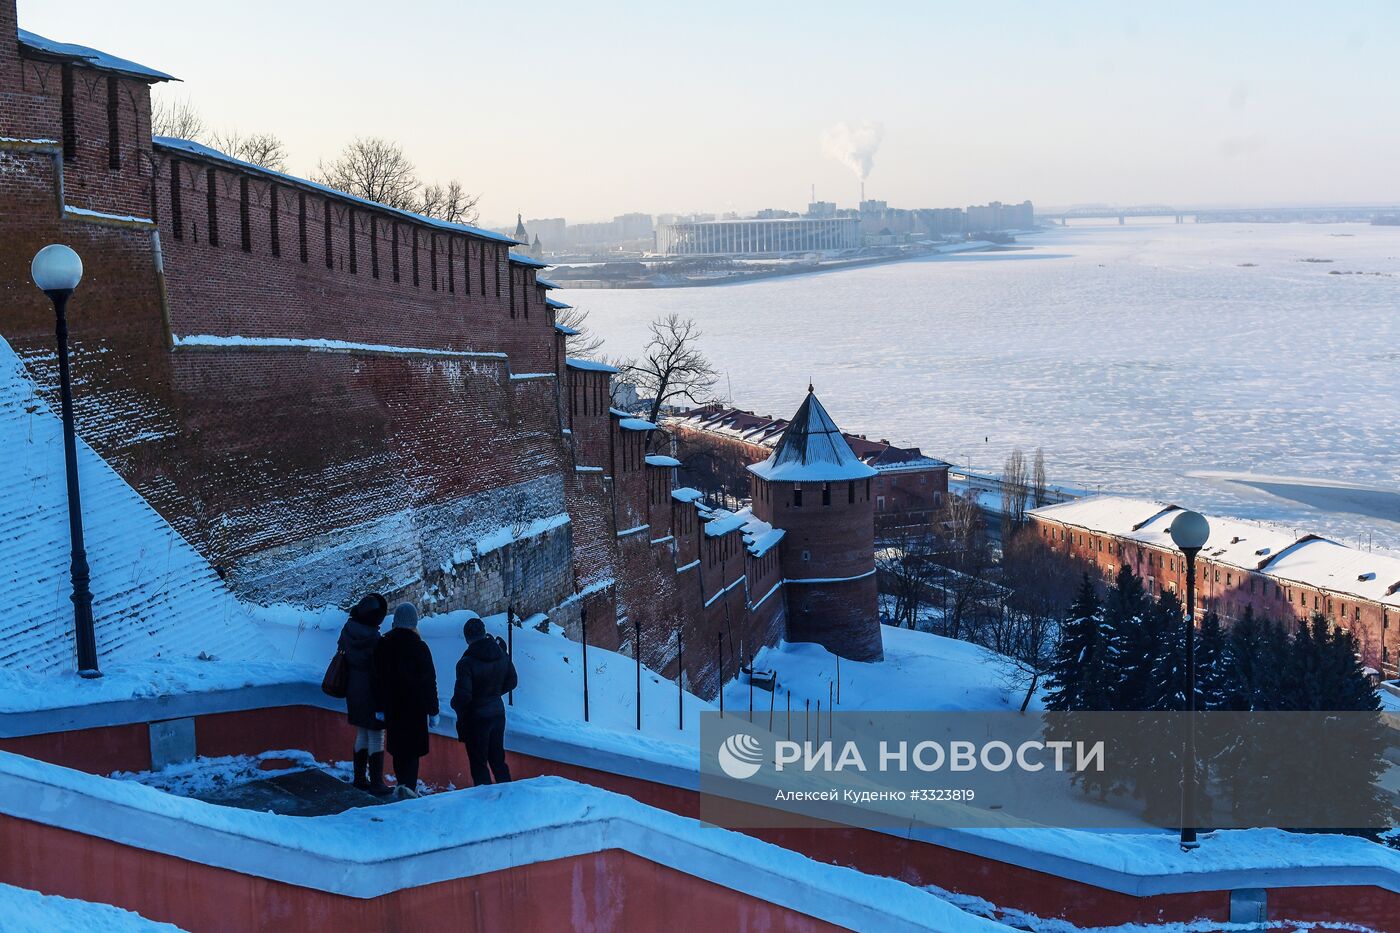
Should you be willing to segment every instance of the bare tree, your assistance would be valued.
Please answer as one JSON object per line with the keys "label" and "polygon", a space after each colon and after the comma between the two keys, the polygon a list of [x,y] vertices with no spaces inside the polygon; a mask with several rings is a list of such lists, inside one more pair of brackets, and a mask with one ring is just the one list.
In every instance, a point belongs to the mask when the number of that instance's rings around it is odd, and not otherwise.
{"label": "bare tree", "polygon": [[651,337],[640,359],[629,361],[624,368],[627,378],[635,384],[639,392],[652,398],[649,420],[655,422],[663,406],[676,399],[685,399],[694,404],[702,404],[709,399],[718,375],[697,345],[702,334],[693,320],[673,313],[657,319],[650,324]]}
{"label": "bare tree", "polygon": [[939,546],[935,559],[942,567],[939,584],[944,602],[943,634],[949,637],[976,640],[978,630],[989,615],[996,600],[998,588],[990,578],[994,567],[993,555],[980,506],[974,496],[952,494],[945,497],[942,508],[936,517],[934,527]]}
{"label": "bare tree", "polygon": [[230,156],[278,172],[286,172],[288,152],[282,140],[274,134],[265,132],[245,135],[235,131],[213,132],[209,137],[209,145]]}
{"label": "bare tree", "polygon": [[1063,622],[1075,596],[1076,582],[1082,575],[1082,569],[1074,559],[1048,548],[1032,529],[1023,529],[1003,543],[1002,577],[1005,588],[1002,609],[1003,624],[999,643],[994,649],[1000,654],[1003,679],[1008,688],[1023,692],[1021,711],[1025,710],[1048,673],[1054,658]]}
{"label": "bare tree", "polygon": [[942,575],[932,559],[939,545],[927,528],[899,525],[880,536],[882,545],[877,548],[875,562],[879,587],[893,623],[916,629],[935,599],[935,587]]}
{"label": "bare tree", "polygon": [[163,136],[195,141],[203,141],[206,133],[204,121],[187,96],[183,101],[166,95],[154,95],[151,118],[152,132],[154,136]]}
{"label": "bare tree", "polygon": [[1007,457],[1001,479],[1001,490],[1003,523],[1011,533],[1017,530],[1025,523],[1027,506],[1030,496],[1030,478],[1025,456],[1021,449],[1017,448]]}
{"label": "bare tree", "polygon": [[588,311],[582,307],[572,306],[557,310],[555,320],[556,324],[577,332],[566,336],[566,355],[575,358],[596,358],[604,343],[604,339],[587,325]]}
{"label": "bare tree", "polygon": [[349,194],[406,211],[417,211],[421,206],[420,187],[415,168],[398,144],[379,137],[356,137],[333,162],[320,162],[314,180]]}
{"label": "bare tree", "polygon": [[1043,448],[1038,447],[1035,452],[1032,479],[1032,495],[1033,507],[1038,508],[1049,504],[1045,461]]}
{"label": "bare tree", "polygon": [[479,216],[478,208],[479,196],[467,194],[459,180],[453,179],[444,184],[430,184],[423,187],[418,212],[426,216],[451,223],[473,225],[477,223]]}

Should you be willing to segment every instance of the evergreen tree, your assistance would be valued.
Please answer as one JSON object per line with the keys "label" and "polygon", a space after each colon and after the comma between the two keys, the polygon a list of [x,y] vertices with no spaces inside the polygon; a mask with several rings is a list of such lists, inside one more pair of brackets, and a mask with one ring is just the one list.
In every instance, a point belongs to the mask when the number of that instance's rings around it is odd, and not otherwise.
{"label": "evergreen tree", "polygon": [[1187,622],[1182,604],[1174,592],[1164,592],[1143,617],[1145,630],[1156,635],[1152,641],[1144,641],[1144,649],[1153,651],[1142,691],[1143,708],[1155,715],[1145,718],[1144,728],[1136,730],[1119,753],[1134,778],[1134,794],[1144,802],[1144,816],[1151,821],[1169,824],[1179,817],[1186,730],[1184,720],[1160,714],[1184,712],[1187,708],[1187,690],[1188,676],[1185,651]]}
{"label": "evergreen tree", "polygon": [[1110,697],[1110,670],[1114,657],[1104,616],[1104,611],[1093,582],[1086,571],[1062,629],[1048,681],[1048,691],[1044,706],[1051,711],[1107,710]]}
{"label": "evergreen tree", "polygon": [[[1218,615],[1211,610],[1203,618],[1198,632],[1195,658],[1197,698],[1197,708],[1201,710],[1218,710],[1226,708],[1228,685],[1225,636]],[[1252,606],[1247,611],[1252,621]]]}
{"label": "evergreen tree", "polygon": [[1149,708],[1153,692],[1151,688],[1152,670],[1160,653],[1163,636],[1161,614],[1151,611],[1153,605],[1146,594],[1141,579],[1125,564],[1119,572],[1105,600],[1105,619],[1116,659],[1110,703],[1112,709],[1123,711],[1141,711]]}

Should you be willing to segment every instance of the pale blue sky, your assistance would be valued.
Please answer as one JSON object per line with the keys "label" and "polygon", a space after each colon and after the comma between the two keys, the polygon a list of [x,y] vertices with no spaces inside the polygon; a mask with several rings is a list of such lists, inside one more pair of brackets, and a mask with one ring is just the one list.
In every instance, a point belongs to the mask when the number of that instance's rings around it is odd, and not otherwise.
{"label": "pale blue sky", "polygon": [[1400,127],[1395,119],[1400,66],[1400,4],[1384,2],[1304,3],[892,2],[520,3],[383,2],[19,0],[20,25],[53,38],[92,45],[180,76],[173,93],[188,96],[214,125],[276,132],[289,143],[294,171],[304,174],[358,133],[399,139],[427,178],[459,177],[483,197],[484,220],[504,222],[516,212],[585,221],[620,213],[801,207],[815,182],[819,197],[853,205],[858,184],[848,170],[822,154],[821,133],[836,121],[881,123],[885,134],[866,191],[900,206],[942,206],[1031,198],[1038,203],[1219,203],[1400,201]]}

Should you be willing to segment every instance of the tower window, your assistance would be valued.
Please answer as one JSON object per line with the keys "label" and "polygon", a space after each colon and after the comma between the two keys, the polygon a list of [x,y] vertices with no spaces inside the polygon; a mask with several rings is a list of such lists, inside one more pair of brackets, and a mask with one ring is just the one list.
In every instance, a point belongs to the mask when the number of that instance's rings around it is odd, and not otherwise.
{"label": "tower window", "polygon": [[334,270],[332,214],[333,207],[329,201],[325,203],[324,228],[325,260],[326,268]]}
{"label": "tower window", "polygon": [[848,504],[854,504],[855,500],[855,485],[853,481],[849,481],[848,484]]}
{"label": "tower window", "polygon": [[800,484],[795,484],[793,488],[793,507],[802,507],[802,489]]}
{"label": "tower window", "polygon": [[824,483],[822,489],[822,502],[823,506],[831,506],[831,491],[829,483]]}
{"label": "tower window", "polygon": [[348,254],[349,262],[349,271],[353,274],[357,273],[356,223],[357,219],[356,214],[354,210],[349,210],[347,218]]}
{"label": "tower window", "polygon": [[399,226],[396,222],[391,225],[391,260],[392,278],[395,283],[400,282],[400,272],[398,242],[399,238],[398,234]]}

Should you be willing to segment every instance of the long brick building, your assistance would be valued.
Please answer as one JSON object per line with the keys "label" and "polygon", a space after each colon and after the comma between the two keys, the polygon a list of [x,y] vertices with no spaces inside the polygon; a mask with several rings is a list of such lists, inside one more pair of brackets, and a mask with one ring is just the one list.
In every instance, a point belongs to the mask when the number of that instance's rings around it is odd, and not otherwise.
{"label": "long brick building", "polygon": [[[1316,535],[1235,519],[1212,517],[1210,538],[1198,558],[1198,596],[1203,610],[1215,610],[1225,622],[1233,621],[1251,606],[1256,614],[1281,621],[1304,620],[1317,613],[1355,633],[1366,663],[1392,677],[1397,673],[1396,638],[1390,623],[1400,624],[1400,558],[1354,549]],[[1032,525],[1047,545],[1085,559],[1110,576],[1126,563],[1142,578],[1149,592],[1185,592],[1185,561],[1170,539],[1169,527],[1181,508],[1164,502],[1112,496],[1096,496],[1032,510],[1029,514]]]}
{"label": "long brick building", "polygon": [[[0,0],[0,330],[50,404],[57,398],[52,308],[29,281],[28,262],[45,243],[67,242],[85,261],[85,277],[70,306],[78,428],[83,439],[215,566],[242,599],[311,606],[343,605],[368,588],[440,610],[546,612],[577,639],[586,607],[589,641],[638,652],[646,664],[710,695],[755,649],[785,636],[788,563],[777,558],[783,533],[765,518],[717,511],[675,485],[675,460],[646,454],[653,425],[609,408],[609,367],[567,357],[542,264],[514,251],[511,237],[393,209],[238,160],[193,141],[152,137],[150,87],[171,76],[112,55],[18,30],[14,0]],[[817,625],[830,647],[861,657],[879,656],[873,600],[844,612],[860,629],[852,640]],[[813,543],[801,579],[846,576],[844,545],[828,536],[829,547]],[[867,509],[844,511],[838,525],[866,542]],[[685,651],[685,671],[676,665],[681,646],[717,643],[724,651]]]}

